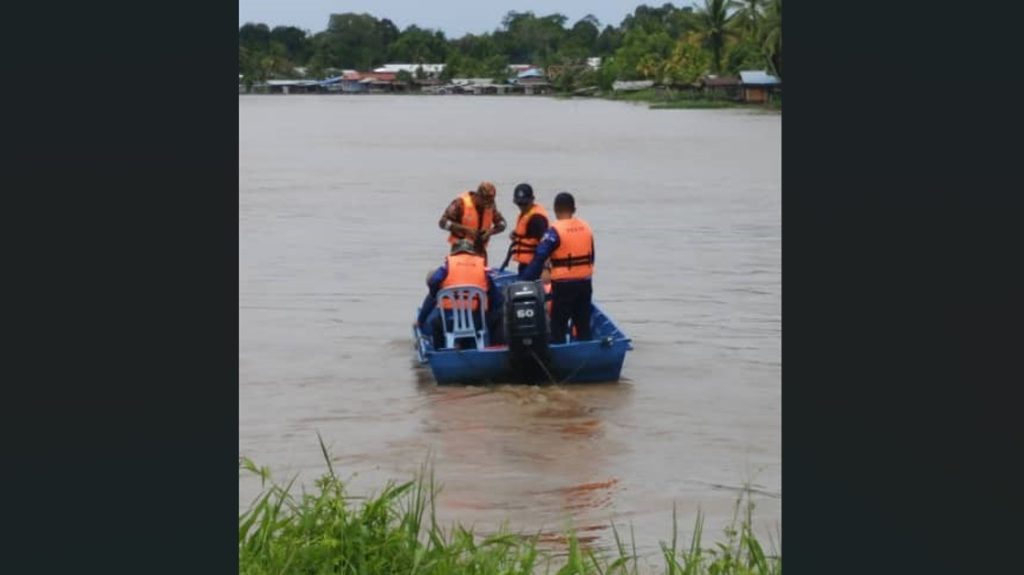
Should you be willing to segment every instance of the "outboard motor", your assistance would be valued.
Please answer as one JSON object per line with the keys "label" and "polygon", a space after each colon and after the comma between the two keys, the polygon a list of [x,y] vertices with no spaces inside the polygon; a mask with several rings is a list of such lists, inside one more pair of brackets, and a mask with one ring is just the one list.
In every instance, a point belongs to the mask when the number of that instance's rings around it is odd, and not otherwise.
{"label": "outboard motor", "polygon": [[511,367],[513,371],[531,383],[538,381],[547,381],[548,347],[548,329],[545,308],[545,294],[540,281],[516,281],[506,286],[504,294],[505,302],[503,320],[505,340],[508,344]]}

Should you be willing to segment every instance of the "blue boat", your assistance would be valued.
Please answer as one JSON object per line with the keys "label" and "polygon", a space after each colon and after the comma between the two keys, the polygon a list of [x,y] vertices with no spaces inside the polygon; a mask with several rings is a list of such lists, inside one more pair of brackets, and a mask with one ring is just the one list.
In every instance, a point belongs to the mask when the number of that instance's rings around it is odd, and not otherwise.
{"label": "blue boat", "polygon": [[[523,347],[521,340],[509,339],[510,345],[486,345],[481,348],[464,349],[450,348],[435,349],[432,338],[424,335],[414,327],[413,332],[419,362],[428,366],[438,384],[523,383],[582,383],[618,381],[627,351],[632,349],[631,341],[596,303],[592,303],[591,340],[560,343],[544,342],[542,349]],[[516,274],[510,271],[488,270],[499,290],[520,285]]]}

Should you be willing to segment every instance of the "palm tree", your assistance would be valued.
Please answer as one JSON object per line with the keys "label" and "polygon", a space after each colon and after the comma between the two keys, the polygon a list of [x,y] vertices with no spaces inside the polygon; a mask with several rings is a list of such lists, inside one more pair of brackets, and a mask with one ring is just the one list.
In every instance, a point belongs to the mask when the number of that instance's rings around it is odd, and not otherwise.
{"label": "palm tree", "polygon": [[741,28],[752,37],[756,37],[759,32],[759,26],[763,20],[763,7],[765,4],[765,0],[743,0],[740,2],[741,6],[734,15]]}
{"label": "palm tree", "polygon": [[660,56],[656,54],[645,54],[637,64],[637,70],[643,78],[647,79],[660,80],[660,73],[663,66],[663,62]]}
{"label": "palm tree", "polygon": [[763,19],[761,32],[762,46],[770,66],[775,75],[782,78],[782,71],[782,0],[770,0]]}
{"label": "palm tree", "polygon": [[734,35],[731,24],[736,12],[730,12],[736,5],[733,0],[705,0],[704,5],[698,12],[698,30],[702,37],[704,46],[711,51],[712,59],[712,70],[716,73],[720,72],[723,52],[725,48],[727,38]]}

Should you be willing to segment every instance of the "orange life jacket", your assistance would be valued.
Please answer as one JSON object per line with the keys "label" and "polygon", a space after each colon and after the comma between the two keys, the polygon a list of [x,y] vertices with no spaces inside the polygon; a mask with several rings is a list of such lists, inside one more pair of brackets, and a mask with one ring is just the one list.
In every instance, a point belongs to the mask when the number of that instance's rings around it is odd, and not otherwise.
{"label": "orange life jacket", "polygon": [[[478,217],[477,209],[473,202],[471,194],[468,190],[459,196],[463,203],[462,216],[460,224],[467,227],[479,230],[486,230],[492,228],[494,212],[492,207],[484,208],[483,213],[482,223]],[[460,239],[463,239],[462,236],[456,236],[453,231],[448,238],[449,244],[453,244]],[[475,242],[475,236],[470,236],[465,238]],[[489,242],[489,240],[484,242],[484,248]]]}
{"label": "orange life jacket", "polygon": [[568,219],[556,220],[550,225],[557,231],[559,238],[559,245],[550,256],[552,281],[588,279],[593,275],[593,236],[589,225],[583,220],[574,217]]}
{"label": "orange life jacket", "polygon": [[[483,257],[475,254],[463,253],[459,253],[447,256],[448,274],[438,289],[443,289],[459,285],[471,285],[479,287],[486,292],[488,288],[486,276],[486,269]],[[451,309],[451,300],[446,298],[442,304],[443,309]],[[474,310],[479,309],[479,301],[474,298],[473,305]]]}
{"label": "orange life jacket", "polygon": [[534,203],[525,213],[521,213],[517,221],[515,232],[518,238],[513,245],[513,252],[515,261],[524,264],[528,264],[532,261],[540,240],[536,238],[531,238],[525,237],[529,220],[537,213],[547,218],[546,210],[540,204]]}

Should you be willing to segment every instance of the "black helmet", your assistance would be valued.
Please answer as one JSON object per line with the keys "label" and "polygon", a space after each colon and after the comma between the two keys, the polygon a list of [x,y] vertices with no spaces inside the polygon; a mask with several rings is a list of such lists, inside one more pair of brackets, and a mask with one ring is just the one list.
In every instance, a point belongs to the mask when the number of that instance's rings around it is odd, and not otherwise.
{"label": "black helmet", "polygon": [[575,201],[573,196],[567,192],[561,192],[554,198],[554,207],[556,211],[563,209],[575,212]]}
{"label": "black helmet", "polygon": [[461,252],[475,253],[474,244],[470,240],[464,239],[459,239],[452,245],[450,254],[455,254]]}
{"label": "black helmet", "polygon": [[514,188],[513,200],[516,205],[527,205],[534,201],[534,194],[531,186],[527,183],[520,183]]}

